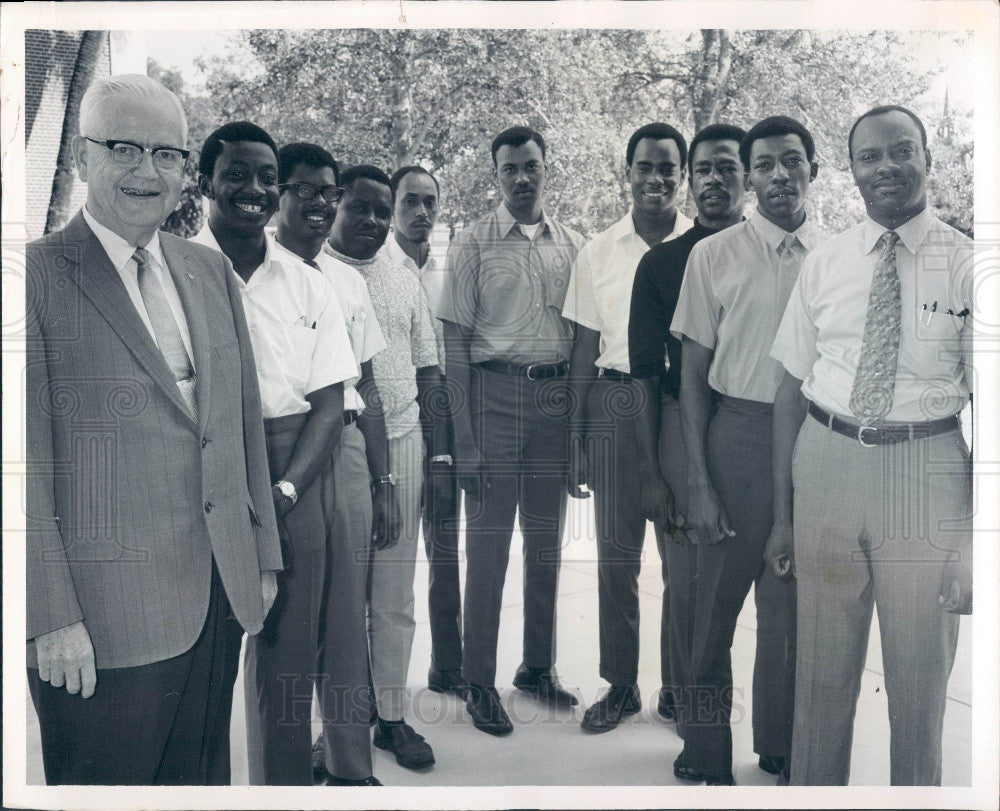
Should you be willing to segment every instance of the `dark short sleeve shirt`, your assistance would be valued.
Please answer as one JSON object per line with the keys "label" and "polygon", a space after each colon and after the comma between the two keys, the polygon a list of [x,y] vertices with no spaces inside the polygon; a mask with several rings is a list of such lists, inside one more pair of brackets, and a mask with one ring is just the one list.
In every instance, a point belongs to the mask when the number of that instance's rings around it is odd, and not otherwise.
{"label": "dark short sleeve shirt", "polygon": [[717,232],[704,226],[696,219],[694,226],[678,238],[656,245],[645,254],[637,267],[632,293],[629,322],[629,360],[631,373],[634,377],[659,378],[661,390],[675,398],[679,396],[681,361],[681,342],[669,332],[680,292],[687,260],[695,244],[702,239]]}

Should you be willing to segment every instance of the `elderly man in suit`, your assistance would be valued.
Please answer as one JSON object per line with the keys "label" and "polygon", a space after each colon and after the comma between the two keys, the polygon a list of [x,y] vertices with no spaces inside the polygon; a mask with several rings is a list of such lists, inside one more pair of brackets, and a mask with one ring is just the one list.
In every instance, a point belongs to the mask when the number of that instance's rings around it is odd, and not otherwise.
{"label": "elderly man in suit", "polygon": [[49,784],[225,784],[229,782],[229,719],[242,632],[257,633],[276,596],[276,574],[282,562],[269,481],[257,377],[240,295],[228,262],[217,253],[156,230],[180,199],[185,158],[186,120],[178,99],[155,81],[139,75],[99,79],[84,96],[74,154],[88,194],[85,207],[66,228],[27,246],[27,606],[28,680],[40,723],[46,779]]}

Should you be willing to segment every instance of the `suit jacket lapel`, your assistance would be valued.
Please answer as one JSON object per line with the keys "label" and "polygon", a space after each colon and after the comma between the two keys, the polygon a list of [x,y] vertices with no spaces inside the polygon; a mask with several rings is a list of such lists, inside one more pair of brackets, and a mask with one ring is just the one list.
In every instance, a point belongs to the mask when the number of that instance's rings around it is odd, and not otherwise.
{"label": "suit jacket lapel", "polygon": [[209,411],[211,345],[204,303],[205,297],[201,275],[204,271],[189,261],[185,243],[161,233],[161,246],[168,270],[172,276],[183,306],[191,339],[195,372],[195,391],[199,417],[199,425],[203,434]]}
{"label": "suit jacket lapel", "polygon": [[74,282],[122,340],[145,371],[190,420],[189,412],[163,356],[135,308],[118,274],[100,243],[79,212],[64,230],[66,250],[63,254],[68,272]]}

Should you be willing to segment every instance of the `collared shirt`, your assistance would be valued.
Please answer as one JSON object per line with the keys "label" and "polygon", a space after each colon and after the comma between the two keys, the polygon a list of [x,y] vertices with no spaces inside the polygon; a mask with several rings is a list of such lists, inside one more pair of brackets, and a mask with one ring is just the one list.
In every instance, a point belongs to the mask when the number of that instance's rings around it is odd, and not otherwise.
{"label": "collared shirt", "polygon": [[[587,242],[580,252],[573,266],[568,290],[562,312],[565,318],[600,333],[600,353],[595,366],[626,373],[630,371],[628,339],[630,305],[634,278],[637,266],[650,247],[636,231],[631,210],[619,221]],[[671,239],[687,231],[694,223],[677,210],[673,228],[661,242]]]}
{"label": "collared shirt", "polygon": [[417,401],[416,369],[440,364],[433,329],[420,283],[411,271],[392,261],[385,254],[379,253],[370,260],[357,260],[339,253],[326,243],[323,249],[332,259],[357,269],[367,284],[376,316],[388,347],[372,358],[374,375],[382,401],[388,437],[394,439],[405,435],[419,425],[419,407]]}
{"label": "collared shirt", "polygon": [[469,354],[473,363],[496,360],[518,363],[548,363],[567,361],[572,342],[571,326],[561,315],[572,265],[584,241],[581,235],[543,214],[541,228],[535,239],[529,241],[504,203],[496,211],[462,230],[452,242],[447,253],[444,291],[437,315],[441,319],[469,329],[473,335]]}
{"label": "collared shirt", "polygon": [[156,339],[138,284],[138,266],[132,257],[138,247],[145,247],[151,258],[150,266],[159,281],[180,331],[184,345],[193,364],[193,353],[189,329],[181,301],[172,276],[166,267],[157,231],[146,246],[132,245],[120,236],[97,221],[83,206],[82,212],[85,220],[101,244],[122,281],[133,304],[155,343]]}
{"label": "collared shirt", "polygon": [[[359,365],[370,360],[379,352],[386,348],[386,342],[379,326],[367,285],[357,270],[335,259],[322,250],[314,259],[320,270],[331,284],[338,299],[345,317],[345,323],[356,361]],[[345,384],[343,408],[360,412],[364,410],[364,402],[353,383],[349,386]]]}
{"label": "collared shirt", "polygon": [[791,235],[756,211],[745,221],[704,239],[695,245],[688,260],[671,330],[677,339],[685,336],[714,351],[708,377],[709,385],[718,392],[733,397],[763,402],[772,402],[782,375],[781,366],[769,354],[782,314],[804,258],[824,237],[808,219]]}
{"label": "collared shirt", "polygon": [[692,228],[675,239],[654,246],[643,257],[636,270],[632,291],[628,328],[629,361],[631,374],[636,377],[659,378],[661,391],[679,399],[681,364],[681,342],[669,332],[683,280],[686,263],[695,244],[720,230],[707,228],[697,218]]}
{"label": "collared shirt", "polygon": [[437,344],[439,358],[443,367],[445,355],[443,324],[436,316],[441,302],[445,280],[444,270],[439,267],[434,257],[429,253],[423,267],[418,267],[416,263],[403,249],[396,240],[394,234],[390,234],[380,251],[397,264],[403,265],[417,276],[421,284],[430,314]]}
{"label": "collared shirt", "polygon": [[[246,283],[235,273],[241,292],[257,369],[263,415],[266,419],[307,412],[312,408],[304,396],[325,387],[340,382],[354,384],[359,375],[339,302],[330,284],[324,277],[281,246],[270,235],[266,235],[266,253],[263,261]],[[192,241],[220,251],[217,241],[206,223]]]}
{"label": "collared shirt", "polygon": [[[959,412],[969,400],[972,359],[972,327],[973,242],[926,210],[894,230],[900,237],[895,250],[901,297],[901,326],[895,386],[891,408],[885,420],[897,422],[921,422],[943,418]],[[876,243],[887,229],[868,218],[825,243],[807,258],[778,331],[771,354],[794,376],[803,380],[802,394],[829,412],[853,419],[849,403],[863,340],[869,294],[879,254]],[[936,301],[936,313],[927,318]]]}

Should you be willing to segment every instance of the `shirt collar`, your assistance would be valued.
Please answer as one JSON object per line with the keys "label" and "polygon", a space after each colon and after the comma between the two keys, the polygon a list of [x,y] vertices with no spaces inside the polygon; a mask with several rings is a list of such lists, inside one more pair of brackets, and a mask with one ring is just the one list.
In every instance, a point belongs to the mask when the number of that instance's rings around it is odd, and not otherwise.
{"label": "shirt collar", "polygon": [[[259,271],[262,277],[270,269],[272,261],[278,260],[280,252],[285,255],[280,258],[287,263],[290,258],[304,265],[299,258],[282,247],[265,230],[265,255],[261,265],[256,268],[250,278],[252,281]],[[206,219],[205,223],[193,240],[219,252],[224,253],[218,243]],[[239,281],[244,288],[248,284],[234,271],[234,275]]]}
{"label": "shirt collar", "polygon": [[436,263],[433,255],[429,252],[423,267],[418,267],[416,263],[405,251],[399,244],[392,232],[387,238],[384,247],[381,249],[392,262],[403,265],[419,277],[425,271],[431,271],[436,270]]}
{"label": "shirt collar", "polygon": [[378,251],[374,256],[369,259],[364,260],[358,259],[345,255],[334,249],[328,240],[324,242],[323,251],[329,255],[343,263],[362,271],[367,271],[376,262],[378,255]]}
{"label": "shirt collar", "polygon": [[866,217],[862,234],[862,251],[866,254],[872,251],[883,234],[889,230],[894,230],[899,237],[900,241],[911,254],[916,254],[919,245],[923,242],[935,219],[929,208],[925,207],[921,212],[895,229],[888,229],[874,221],[871,217]]}
{"label": "shirt collar", "polygon": [[[627,214],[608,229],[613,239],[619,241],[632,237],[642,241],[642,237],[636,231],[633,217],[634,209],[630,209]],[[693,222],[676,208],[674,226],[670,233],[664,237],[663,242],[676,238],[693,226]]]}
{"label": "shirt collar", "polygon": [[[496,213],[498,225],[500,229],[502,237],[506,237],[514,227],[518,225],[518,222],[510,212],[505,203],[501,200]],[[548,225],[544,211],[541,214],[540,224],[541,223],[540,233],[548,229]]]}
{"label": "shirt collar", "polygon": [[154,232],[153,236],[145,246],[136,246],[131,244],[119,235],[96,220],[84,205],[82,212],[85,220],[98,239],[116,270],[120,272],[124,269],[138,247],[144,247],[162,268],[166,267],[163,257],[158,232]]}
{"label": "shirt collar", "polygon": [[793,232],[788,232],[769,220],[760,213],[759,209],[755,209],[748,219],[749,224],[760,234],[772,249],[777,250],[788,233],[793,233],[801,244],[808,250],[812,250],[820,241],[818,234],[808,215],[800,226]]}

